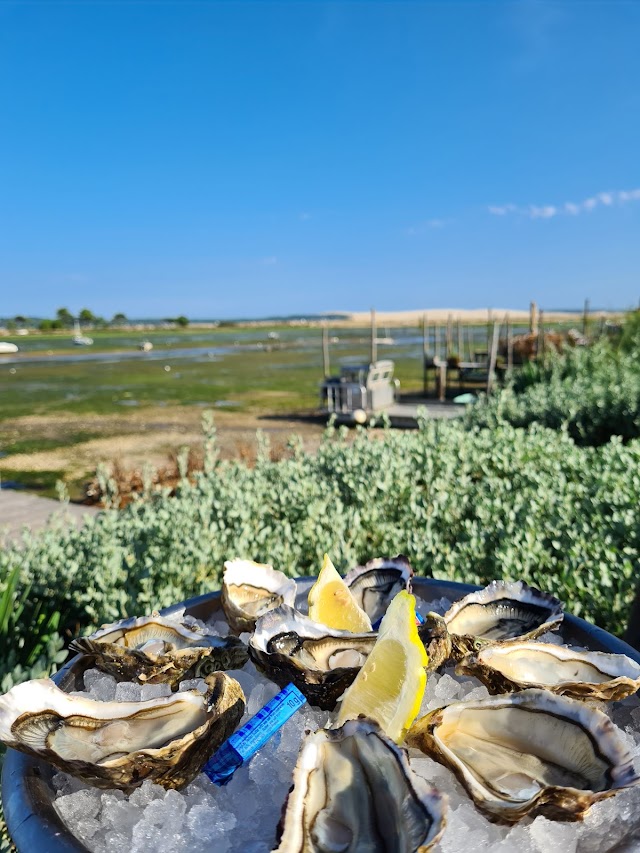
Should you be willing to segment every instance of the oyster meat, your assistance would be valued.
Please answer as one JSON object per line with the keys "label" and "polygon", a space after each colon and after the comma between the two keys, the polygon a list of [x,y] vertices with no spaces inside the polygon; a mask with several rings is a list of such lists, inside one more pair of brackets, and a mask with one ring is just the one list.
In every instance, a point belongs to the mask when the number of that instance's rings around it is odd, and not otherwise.
{"label": "oyster meat", "polygon": [[[470,594],[453,604],[443,617],[433,613],[428,614],[425,629],[421,633],[437,632],[438,626],[449,633],[451,644],[450,655],[455,661],[485,645],[497,643],[516,638],[532,639],[557,627],[563,619],[563,606],[560,601],[548,594],[529,586],[523,581],[513,582],[493,581],[486,588]],[[430,648],[427,642],[432,668],[439,666],[444,661],[443,648]]]}
{"label": "oyster meat", "polygon": [[640,665],[625,655],[589,651],[533,641],[515,642],[486,646],[463,659],[456,668],[457,674],[470,674],[480,679],[492,693],[512,692],[532,687],[541,687],[556,693],[578,698],[610,701],[623,699],[640,689]]}
{"label": "oyster meat", "polygon": [[444,830],[447,799],[411,770],[405,752],[391,741],[374,722],[364,719],[346,722],[340,729],[316,731],[304,740],[293,776],[294,786],[287,801],[282,834],[276,853],[355,853],[362,851],[369,853],[424,853],[432,849]]}
{"label": "oyster meat", "polygon": [[155,683],[169,683],[172,687],[184,678],[201,677],[215,670],[241,668],[248,659],[247,646],[235,637],[222,637],[197,630],[174,618],[165,618],[155,612],[149,617],[131,618],[107,625],[88,637],[78,638],[70,642],[70,650],[94,656],[97,667],[112,674],[122,680]]}
{"label": "oyster meat", "polygon": [[407,738],[407,744],[420,749],[451,769],[465,787],[477,806],[493,820],[509,823],[540,812],[550,819],[579,820],[595,802],[613,795],[621,788],[638,784],[631,758],[611,720],[603,713],[587,704],[537,688],[476,701],[460,702],[432,711],[414,724]]}
{"label": "oyster meat", "polygon": [[362,566],[355,567],[348,572],[344,579],[351,592],[360,608],[367,614],[372,624],[378,622],[384,615],[388,606],[397,593],[404,589],[411,591],[410,582],[413,575],[413,570],[407,558],[401,554],[395,557],[384,557],[372,559]]}
{"label": "oyster meat", "polygon": [[206,676],[207,691],[205,695],[196,690],[179,692],[166,697],[139,702],[100,702],[70,695],[61,690],[48,678],[20,683],[0,698],[0,740],[9,746],[40,758],[94,786],[129,791],[148,779],[167,788],[181,788],[193,779],[212,754],[234,731],[244,711],[245,697],[238,682],[221,671]]}
{"label": "oyster meat", "polygon": [[347,631],[336,630],[314,621],[288,606],[282,605],[258,620],[255,631],[249,642],[249,653],[256,666],[283,688],[292,681],[312,704],[331,711],[345,689],[352,683],[375,643],[377,633],[354,634]]}
{"label": "oyster meat", "polygon": [[269,565],[246,560],[225,561],[222,590],[221,603],[231,629],[237,633],[253,631],[258,618],[273,609],[283,604],[294,607],[296,595],[296,581]]}

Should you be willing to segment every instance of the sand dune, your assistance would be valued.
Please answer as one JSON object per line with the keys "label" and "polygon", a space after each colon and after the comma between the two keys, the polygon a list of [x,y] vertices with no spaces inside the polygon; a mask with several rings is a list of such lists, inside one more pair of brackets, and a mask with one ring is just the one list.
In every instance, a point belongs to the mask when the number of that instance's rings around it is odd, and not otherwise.
{"label": "sand dune", "polygon": [[[454,321],[460,320],[465,323],[483,323],[492,320],[502,323],[508,313],[511,322],[529,322],[529,311],[505,308],[484,308],[468,309],[444,308],[431,308],[401,311],[376,311],[376,318],[379,326],[394,326],[421,325],[423,317],[426,313],[428,323],[446,323],[451,316]],[[342,325],[347,326],[361,326],[370,324],[371,314],[367,312],[344,312],[342,319],[329,321],[332,326]],[[574,322],[578,324],[582,322],[582,312],[544,312],[544,319],[549,322]],[[607,312],[594,313],[590,316],[618,316]]]}

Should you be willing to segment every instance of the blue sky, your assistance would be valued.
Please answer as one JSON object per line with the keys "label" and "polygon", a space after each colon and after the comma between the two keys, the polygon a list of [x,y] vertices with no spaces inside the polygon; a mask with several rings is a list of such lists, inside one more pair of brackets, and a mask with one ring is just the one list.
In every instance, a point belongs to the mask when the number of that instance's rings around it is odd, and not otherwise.
{"label": "blue sky", "polygon": [[581,305],[585,297],[602,308],[635,305],[640,297],[640,3],[621,0],[389,2],[128,2],[15,2],[0,0],[0,315],[50,313],[63,304],[75,311],[84,306],[106,315],[122,310],[131,316],[223,317],[376,308],[383,310],[437,307],[525,307],[531,298],[548,308]]}

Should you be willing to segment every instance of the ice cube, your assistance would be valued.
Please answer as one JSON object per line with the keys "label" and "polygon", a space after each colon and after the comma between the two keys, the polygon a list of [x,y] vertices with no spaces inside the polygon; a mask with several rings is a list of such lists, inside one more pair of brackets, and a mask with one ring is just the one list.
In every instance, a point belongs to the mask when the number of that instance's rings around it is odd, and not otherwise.
{"label": "ice cube", "polygon": [[116,679],[109,675],[96,670],[87,670],[84,675],[84,681],[85,687],[96,701],[113,701],[115,697],[116,687]]}
{"label": "ice cube", "polygon": [[146,683],[142,685],[140,693],[140,700],[143,701],[170,696],[172,695],[171,685],[165,683],[153,684]]}
{"label": "ice cube", "polygon": [[182,681],[179,685],[179,692],[182,692],[190,690],[196,690],[202,694],[206,694],[208,687],[205,680],[201,678],[196,678],[194,679],[189,679]]}
{"label": "ice cube", "polygon": [[58,811],[63,820],[68,823],[80,819],[95,818],[100,810],[100,791],[94,788],[83,788],[77,791],[57,798],[55,804]]}
{"label": "ice cube", "polygon": [[120,702],[139,702],[141,698],[142,685],[132,682],[121,682],[117,684],[115,694],[115,701]]}

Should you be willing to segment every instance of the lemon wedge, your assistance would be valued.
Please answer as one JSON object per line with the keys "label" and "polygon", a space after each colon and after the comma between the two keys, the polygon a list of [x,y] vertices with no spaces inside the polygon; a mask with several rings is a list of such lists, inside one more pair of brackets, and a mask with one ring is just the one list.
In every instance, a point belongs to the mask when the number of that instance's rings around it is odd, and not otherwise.
{"label": "lemon wedge", "polygon": [[308,595],[308,609],[310,618],[334,629],[345,630],[355,633],[371,632],[372,627],[369,617],[359,606],[346,584],[335,568],[328,556],[325,554],[321,570],[316,582],[311,588]]}
{"label": "lemon wedge", "polygon": [[406,591],[401,591],[393,599],[382,621],[376,643],[353,683],[345,692],[335,726],[341,726],[348,720],[363,715],[378,722],[387,735],[397,743],[401,743],[419,711],[426,687],[426,667],[428,663],[428,657],[416,627],[415,598]]}

